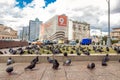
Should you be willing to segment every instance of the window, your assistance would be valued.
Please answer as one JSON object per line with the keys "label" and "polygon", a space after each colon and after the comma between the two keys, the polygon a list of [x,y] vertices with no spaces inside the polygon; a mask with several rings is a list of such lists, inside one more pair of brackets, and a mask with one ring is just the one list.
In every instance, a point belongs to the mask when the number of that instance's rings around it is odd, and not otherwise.
{"label": "window", "polygon": [[88,30],[90,30],[90,27],[88,27]]}
{"label": "window", "polygon": [[83,28],[84,32],[86,29],[84,26]]}
{"label": "window", "polygon": [[81,27],[80,24],[78,30],[82,31],[81,30]]}
{"label": "window", "polygon": [[73,30],[77,29],[76,28],[76,25],[73,25]]}

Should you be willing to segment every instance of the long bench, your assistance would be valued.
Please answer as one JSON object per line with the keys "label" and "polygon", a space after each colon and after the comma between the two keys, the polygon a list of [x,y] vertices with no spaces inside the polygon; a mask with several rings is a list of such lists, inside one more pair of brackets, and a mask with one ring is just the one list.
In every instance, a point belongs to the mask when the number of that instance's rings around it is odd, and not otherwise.
{"label": "long bench", "polygon": [[[54,58],[61,62],[62,62],[67,58],[73,59],[71,60],[74,61],[101,61],[102,59],[105,55],[106,54],[103,54],[99,55],[101,54],[98,55],[96,54],[88,56],[84,55],[82,55],[78,56],[74,54],[73,55],[71,54],[67,56],[69,57],[64,57],[64,56],[60,54],[61,55],[56,55],[54,56],[50,54],[51,55],[39,55],[38,54],[40,63],[47,62],[46,58],[47,60],[47,56],[52,57],[50,58]],[[0,63],[5,63],[9,57],[10,57],[15,60],[16,63],[27,63],[31,61],[31,60],[37,56],[38,55],[21,55],[23,56],[17,55],[0,55]],[[118,61],[120,59],[120,55],[118,54],[110,54],[109,57],[111,61]]]}

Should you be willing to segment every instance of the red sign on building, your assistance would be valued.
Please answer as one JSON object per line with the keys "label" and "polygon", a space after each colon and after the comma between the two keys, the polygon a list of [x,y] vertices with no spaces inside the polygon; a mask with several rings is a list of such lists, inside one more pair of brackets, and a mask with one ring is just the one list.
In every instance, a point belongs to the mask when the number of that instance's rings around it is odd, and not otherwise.
{"label": "red sign on building", "polygon": [[61,15],[59,16],[58,17],[58,26],[67,26],[67,16]]}

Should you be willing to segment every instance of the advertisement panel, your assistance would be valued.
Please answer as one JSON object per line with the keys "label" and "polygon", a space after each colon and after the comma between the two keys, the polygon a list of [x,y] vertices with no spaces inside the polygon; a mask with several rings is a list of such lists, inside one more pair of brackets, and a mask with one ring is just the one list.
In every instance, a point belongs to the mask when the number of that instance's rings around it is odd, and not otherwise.
{"label": "advertisement panel", "polygon": [[59,15],[61,16],[58,16],[58,26],[67,26],[67,16],[63,15]]}

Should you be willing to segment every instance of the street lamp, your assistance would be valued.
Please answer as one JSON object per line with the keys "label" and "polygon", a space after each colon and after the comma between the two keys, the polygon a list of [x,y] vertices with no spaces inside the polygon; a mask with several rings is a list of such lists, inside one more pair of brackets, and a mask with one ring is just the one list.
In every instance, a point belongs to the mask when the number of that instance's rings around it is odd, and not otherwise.
{"label": "street lamp", "polygon": [[106,0],[108,4],[108,33],[107,42],[107,46],[110,47],[111,47],[111,43],[110,34],[110,0]]}

